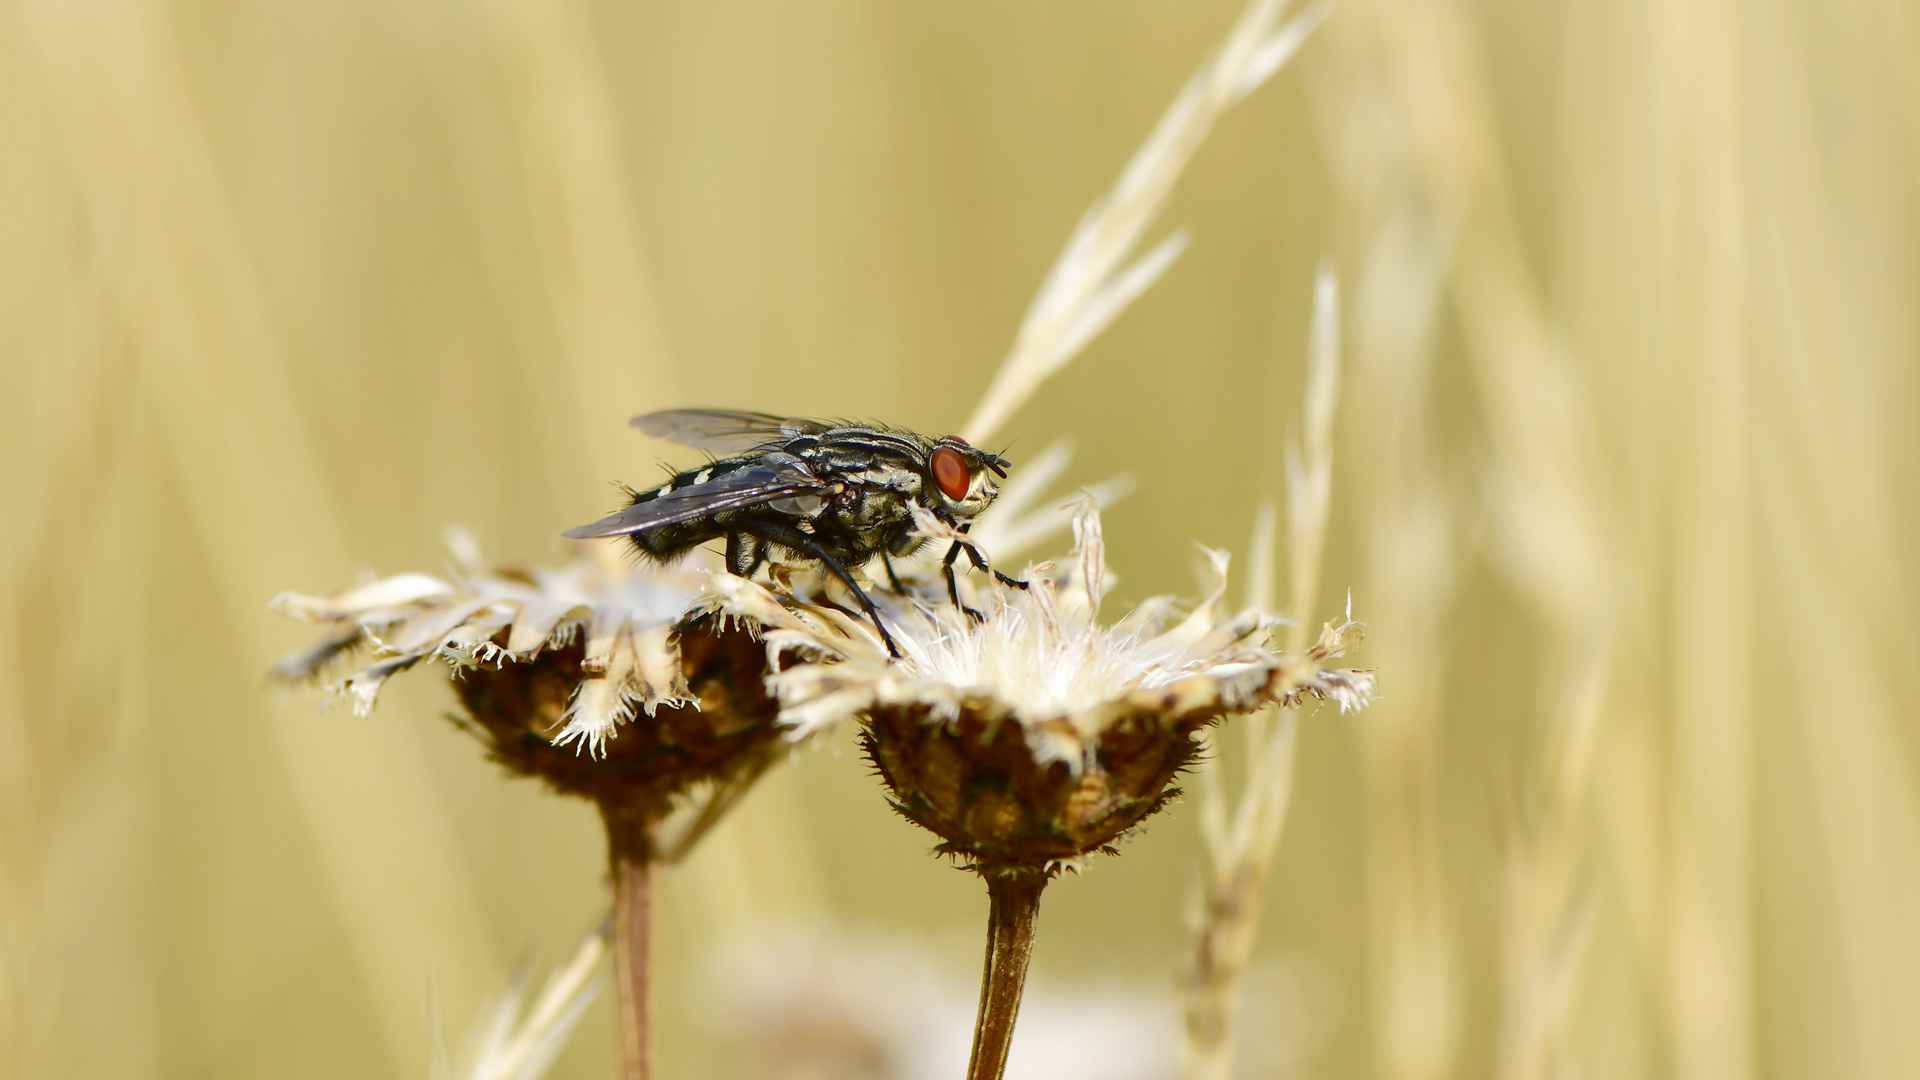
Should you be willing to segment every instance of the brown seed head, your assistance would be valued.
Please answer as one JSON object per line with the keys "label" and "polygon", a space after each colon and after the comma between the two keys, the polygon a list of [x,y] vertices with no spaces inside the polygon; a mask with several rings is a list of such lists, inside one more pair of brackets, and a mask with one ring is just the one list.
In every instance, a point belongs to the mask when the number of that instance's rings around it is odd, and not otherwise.
{"label": "brown seed head", "polygon": [[661,705],[620,725],[598,758],[552,742],[583,685],[607,676],[583,670],[584,644],[577,642],[522,660],[503,658],[459,672],[454,684],[465,713],[453,718],[487,745],[490,757],[511,771],[543,779],[556,790],[604,803],[629,799],[642,790],[666,801],[697,783],[727,781],[780,742],[776,703],[765,691],[765,649],[742,625],[706,617],[679,626],[673,636],[690,701]]}
{"label": "brown seed head", "polygon": [[1168,724],[1160,713],[1145,709],[1127,713],[1104,728],[1094,742],[1092,762],[1076,771],[1060,760],[1037,761],[1020,724],[1008,717],[995,719],[970,711],[953,720],[939,720],[924,706],[875,709],[862,726],[862,743],[888,789],[893,806],[905,817],[941,837],[940,852],[962,856],[978,866],[1043,865],[1070,861],[1104,849],[1179,793],[1170,783],[1197,751],[1191,733],[1200,723]]}

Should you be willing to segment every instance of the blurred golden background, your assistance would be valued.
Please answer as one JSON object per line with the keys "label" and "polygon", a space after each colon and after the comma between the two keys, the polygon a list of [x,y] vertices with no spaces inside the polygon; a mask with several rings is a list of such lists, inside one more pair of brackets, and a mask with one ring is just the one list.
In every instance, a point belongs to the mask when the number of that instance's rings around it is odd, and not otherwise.
{"label": "blurred golden background", "polygon": [[[966,420],[1064,238],[1237,15],[1237,3],[580,3],[575,0],[6,0],[0,16],[0,1074],[24,1077],[423,1077],[434,1011],[455,1037],[523,955],[556,963],[599,915],[602,840],[591,811],[501,778],[448,723],[441,678],[415,672],[366,720],[263,685],[264,670],[305,635],[264,608],[274,593],[443,564],[442,529],[463,525],[499,560],[558,560],[561,529],[594,519],[663,452],[624,426],[630,413],[683,404],[875,418],[940,433]],[[1314,269],[1325,258],[1344,281],[1346,355],[1323,619],[1349,584],[1385,698],[1358,717],[1310,716],[1242,1026],[1245,1077],[1905,1077],[1920,1075],[1920,679],[1915,650],[1920,304],[1920,10],[1895,1],[1339,0],[1294,64],[1223,118],[1148,239],[1185,226],[1194,240],[1169,273],[1007,427],[1015,466],[1062,435],[1077,442],[1074,484],[1129,471],[1139,487],[1106,518],[1122,600],[1191,589],[1192,541],[1244,550],[1256,500],[1282,496],[1281,440],[1297,423]],[[984,898],[896,820],[845,737],[776,771],[667,888],[661,933],[662,1065],[667,1076],[801,1075],[829,1025],[761,1023],[742,987],[821,970],[788,997],[864,1010],[907,982],[960,994],[959,1074]],[[1177,806],[1125,849],[1049,892],[1022,1034],[1083,1063],[1120,1033],[1173,1036],[1183,901],[1199,860],[1193,816]],[[609,1076],[613,1045],[601,1000],[552,1075]]]}

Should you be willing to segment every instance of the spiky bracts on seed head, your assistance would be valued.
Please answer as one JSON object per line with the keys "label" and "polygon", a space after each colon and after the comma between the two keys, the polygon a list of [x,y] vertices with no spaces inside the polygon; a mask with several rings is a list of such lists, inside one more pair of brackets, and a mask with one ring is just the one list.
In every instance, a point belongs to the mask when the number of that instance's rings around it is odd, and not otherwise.
{"label": "spiky bracts on seed head", "polygon": [[1110,849],[1109,845],[1178,794],[1170,782],[1191,759],[1196,747],[1186,733],[1164,725],[1157,716],[1144,714],[1119,720],[1101,735],[1098,766],[1070,773],[1061,763],[1035,760],[1016,723],[989,724],[968,713],[951,722],[933,721],[924,708],[876,709],[861,730],[862,745],[890,793],[890,802],[901,815],[942,838],[937,851],[963,857],[979,867],[1067,865],[1087,854]]}
{"label": "spiky bracts on seed head", "polygon": [[[1198,752],[1194,733],[1225,716],[1307,696],[1336,701],[1343,711],[1362,707],[1373,693],[1371,672],[1322,666],[1359,642],[1358,624],[1328,625],[1316,646],[1296,656],[1277,651],[1268,638],[1277,618],[1254,610],[1229,616],[1224,609],[1226,555],[1212,551],[1209,595],[1193,612],[1168,629],[1171,602],[1153,599],[1111,626],[1099,622],[1099,600],[1107,585],[1098,511],[1089,500],[1076,517],[1077,555],[1069,569],[1035,568],[1029,590],[989,589],[974,594],[986,617],[976,624],[949,605],[890,599],[882,613],[904,656],[891,662],[872,627],[834,606],[785,601],[750,581],[716,576],[708,585],[707,608],[757,621],[777,672],[768,680],[781,702],[780,720],[800,736],[857,716],[870,754],[901,813],[942,837],[942,847],[982,865],[1055,863],[1100,850],[1166,802],[1174,776]],[[778,657],[810,658],[778,669]]]}

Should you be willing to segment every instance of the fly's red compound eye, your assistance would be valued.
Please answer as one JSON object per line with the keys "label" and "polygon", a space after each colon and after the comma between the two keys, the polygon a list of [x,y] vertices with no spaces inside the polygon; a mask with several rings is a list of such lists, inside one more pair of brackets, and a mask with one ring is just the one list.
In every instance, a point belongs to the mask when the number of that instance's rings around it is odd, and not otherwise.
{"label": "fly's red compound eye", "polygon": [[962,454],[954,448],[942,446],[934,451],[930,460],[932,476],[944,495],[955,503],[964,499],[971,485],[970,472]]}

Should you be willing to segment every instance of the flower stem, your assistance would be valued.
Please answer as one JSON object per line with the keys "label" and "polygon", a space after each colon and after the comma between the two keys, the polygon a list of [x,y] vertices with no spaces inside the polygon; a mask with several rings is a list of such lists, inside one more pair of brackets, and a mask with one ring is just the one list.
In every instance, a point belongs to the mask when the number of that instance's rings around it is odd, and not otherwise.
{"label": "flower stem", "polygon": [[649,987],[651,935],[656,867],[653,836],[659,817],[647,811],[601,803],[601,809],[608,833],[612,905],[611,916],[617,1002],[617,1026],[622,1080],[650,1080],[654,1071]]}
{"label": "flower stem", "polygon": [[1026,978],[1038,916],[1040,896],[1051,875],[1033,867],[993,867],[980,870],[988,885],[990,908],[984,970],[972,1052],[967,1074],[968,1080],[1000,1080],[1004,1070]]}

